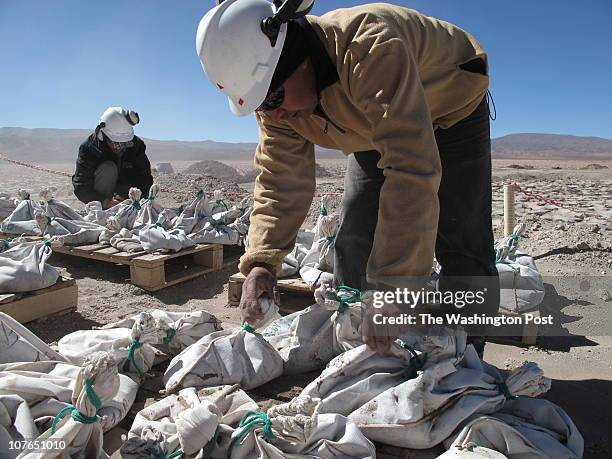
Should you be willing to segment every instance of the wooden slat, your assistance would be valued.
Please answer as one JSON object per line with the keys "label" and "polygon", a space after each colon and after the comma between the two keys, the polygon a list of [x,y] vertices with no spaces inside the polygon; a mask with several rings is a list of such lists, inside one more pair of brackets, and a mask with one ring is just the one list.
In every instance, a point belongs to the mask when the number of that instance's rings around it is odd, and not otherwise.
{"label": "wooden slat", "polygon": [[134,263],[138,265],[153,264],[158,264],[167,260],[189,254],[205,250],[209,250],[213,248],[219,244],[199,244],[193,247],[185,249],[175,253],[161,254],[151,254],[143,255],[133,259]]}
{"label": "wooden slat", "polygon": [[103,249],[96,250],[95,253],[103,255],[113,255],[122,252],[114,247],[107,247]]}
{"label": "wooden slat", "polygon": [[113,255],[114,260],[115,259],[120,261],[117,262],[128,264],[127,262],[131,261],[132,259],[143,255],[143,252],[120,252],[118,253]]}
{"label": "wooden slat", "polygon": [[215,269],[202,266],[194,266],[186,269],[179,272],[166,275],[158,272],[158,268],[163,268],[163,266],[156,268],[145,268],[131,265],[131,279],[132,283],[148,291],[156,291],[206,274],[215,271]]}
{"label": "wooden slat", "polygon": [[205,274],[216,271],[211,268],[200,266],[194,266],[178,273],[171,274],[166,276],[166,281],[164,286],[159,288],[166,287],[198,277]]}
{"label": "wooden slat", "polygon": [[0,311],[9,315],[21,323],[25,323],[31,321],[47,317],[55,314],[62,313],[76,309],[78,298],[78,288],[75,282],[58,282],[54,286],[37,291],[35,295],[24,295],[23,297],[9,303],[0,305]]}
{"label": "wooden slat", "polygon": [[21,294],[9,293],[7,294],[0,294],[0,304],[10,303],[10,302],[14,301],[22,296]]}
{"label": "wooden slat", "polygon": [[75,279],[68,277],[59,277],[58,281],[53,285],[49,287],[28,292],[12,293],[0,294],[0,304],[6,304],[20,299],[24,297],[38,295],[46,293],[74,285],[76,283]]}
{"label": "wooden slat", "polygon": [[72,278],[68,277],[60,277],[56,283],[48,288],[36,290],[27,293],[33,295],[38,295],[68,287],[76,284],[76,280]]}

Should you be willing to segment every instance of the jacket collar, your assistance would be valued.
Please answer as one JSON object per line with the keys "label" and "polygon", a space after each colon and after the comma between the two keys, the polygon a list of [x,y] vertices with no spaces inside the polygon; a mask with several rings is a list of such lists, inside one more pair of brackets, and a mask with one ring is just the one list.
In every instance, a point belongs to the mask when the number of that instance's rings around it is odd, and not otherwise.
{"label": "jacket collar", "polygon": [[302,29],[306,38],[310,56],[315,72],[316,84],[317,90],[319,94],[328,87],[340,80],[335,66],[323,44],[311,25],[306,18],[301,18],[296,20]]}

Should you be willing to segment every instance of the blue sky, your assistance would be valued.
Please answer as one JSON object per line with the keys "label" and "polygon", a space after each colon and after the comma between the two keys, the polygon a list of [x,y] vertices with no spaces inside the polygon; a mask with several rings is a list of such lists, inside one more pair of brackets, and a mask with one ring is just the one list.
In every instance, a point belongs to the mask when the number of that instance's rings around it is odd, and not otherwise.
{"label": "blue sky", "polygon": [[[238,141],[257,141],[257,132],[252,118],[237,118],[230,113],[225,99],[206,79],[195,53],[195,30],[202,15],[214,4],[214,0],[106,0],[102,2],[75,0],[0,0],[0,126],[75,128],[93,128],[104,109],[111,104],[136,109],[143,120],[137,128],[138,135],[160,139]],[[498,111],[498,119],[492,125],[492,137],[519,132],[541,132],[612,137],[612,33],[609,22],[612,17],[612,0],[567,1],[563,0],[514,1],[474,0],[396,0],[393,2],[454,23],[471,32],[489,53],[491,65],[491,87]],[[313,14],[368,2],[344,0],[317,0]]]}

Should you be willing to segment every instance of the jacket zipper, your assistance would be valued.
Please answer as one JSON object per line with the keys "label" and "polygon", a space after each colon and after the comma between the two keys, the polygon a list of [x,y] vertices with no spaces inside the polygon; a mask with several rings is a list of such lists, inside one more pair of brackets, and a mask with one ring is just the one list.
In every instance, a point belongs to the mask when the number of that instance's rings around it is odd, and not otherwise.
{"label": "jacket zipper", "polygon": [[337,130],[341,133],[345,135],[346,131],[338,125],[327,115],[322,106],[320,102],[315,110],[314,114],[324,119],[325,121],[324,133],[327,134],[329,129],[329,124],[330,124]]}

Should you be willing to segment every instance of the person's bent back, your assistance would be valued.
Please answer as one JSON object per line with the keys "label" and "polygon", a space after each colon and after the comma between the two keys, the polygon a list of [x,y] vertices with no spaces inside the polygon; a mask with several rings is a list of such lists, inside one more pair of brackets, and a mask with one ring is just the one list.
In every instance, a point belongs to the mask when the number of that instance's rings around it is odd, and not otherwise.
{"label": "person's bent back", "polygon": [[146,147],[143,141],[134,134],[133,126],[139,123],[139,115],[133,111],[128,111],[120,107],[109,107],[102,115],[99,123],[94,132],[80,145],[75,172],[72,178],[75,196],[82,202],[100,201],[105,209],[111,207],[127,198],[129,189],[133,187],[139,188],[146,197],[153,182],[150,163],[145,151]]}

